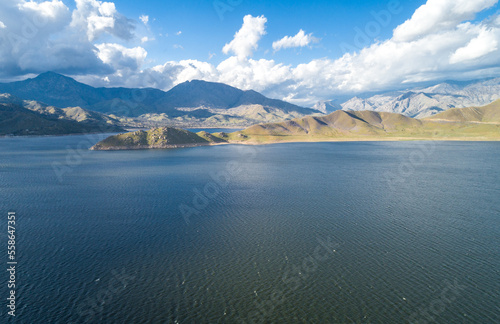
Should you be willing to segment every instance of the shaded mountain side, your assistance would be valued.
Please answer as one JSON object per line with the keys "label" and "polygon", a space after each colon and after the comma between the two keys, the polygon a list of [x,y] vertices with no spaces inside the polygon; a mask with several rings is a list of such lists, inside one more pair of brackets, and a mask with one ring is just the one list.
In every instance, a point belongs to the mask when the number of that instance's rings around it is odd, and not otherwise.
{"label": "shaded mountain side", "polygon": [[450,109],[446,111],[430,117],[427,117],[426,120],[438,120],[454,122],[471,122],[494,123],[500,123],[500,99],[488,105],[482,107],[456,108]]}
{"label": "shaded mountain side", "polygon": [[79,82],[71,78],[52,72],[45,72],[34,78],[8,83],[0,83],[0,92],[10,93],[17,97],[27,100],[35,100],[50,105],[58,107],[70,107],[79,106],[83,108],[92,109],[93,106],[101,108],[94,110],[102,112],[109,113],[114,109],[118,111],[126,106],[129,113],[132,111],[140,108],[139,103],[146,106],[152,105],[156,101],[160,99],[164,92],[160,90],[148,88],[144,89],[110,88],[96,88]]}
{"label": "shaded mountain side", "polygon": [[[0,94],[0,103],[9,104],[27,109],[38,114],[48,120],[64,120],[77,122],[80,127],[85,127],[93,132],[96,132],[102,129],[103,132],[117,132],[125,130],[120,125],[119,121],[106,115],[84,109],[80,107],[59,108],[41,103],[36,101],[28,100],[23,100],[9,94]],[[38,126],[32,124],[32,128]]]}
{"label": "shaded mountain side", "polygon": [[124,130],[117,126],[98,123],[80,123],[74,120],[64,119],[60,119],[53,116],[41,114],[23,107],[17,104],[7,103],[0,103],[0,135],[57,135],[78,134],[100,132],[116,132]]}
{"label": "shaded mountain side", "polygon": [[222,83],[209,82],[198,80],[192,80],[180,84],[167,91],[164,97],[157,104],[165,110],[170,110],[175,108],[198,107],[228,109],[246,105],[260,105],[264,107],[275,108],[288,112],[294,111],[303,114],[309,114],[319,112],[314,110],[297,106],[280,100],[270,99],[255,91],[251,90],[244,91]]}
{"label": "shaded mountain side", "polygon": [[96,88],[79,82],[71,78],[52,72],[46,72],[35,78],[9,83],[0,83],[0,92],[10,93],[25,100],[34,100],[58,107],[70,107],[77,106],[95,111],[119,116],[136,117],[146,114],[159,114],[163,113],[175,116],[180,116],[176,108],[211,108],[228,109],[244,105],[261,105],[266,107],[279,109],[286,113],[295,112],[303,115],[317,113],[318,111],[297,106],[280,100],[270,99],[252,90],[244,91],[225,84],[195,80],[182,83],[166,92],[157,89],[147,88],[140,89],[126,88]]}

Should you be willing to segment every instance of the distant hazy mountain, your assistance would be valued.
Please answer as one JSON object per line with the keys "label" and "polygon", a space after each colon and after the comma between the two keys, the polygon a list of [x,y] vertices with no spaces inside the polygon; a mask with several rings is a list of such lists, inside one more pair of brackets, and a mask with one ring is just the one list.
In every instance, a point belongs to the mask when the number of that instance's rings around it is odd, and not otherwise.
{"label": "distant hazy mountain", "polygon": [[365,110],[371,110],[381,112],[393,112],[412,117],[421,118],[433,115],[451,108],[461,108],[473,106],[482,106],[490,103],[500,98],[500,78],[466,82],[447,81],[433,86],[422,88],[417,88],[405,91],[396,91],[375,95],[368,98],[363,98],[355,97],[342,104],[343,110],[352,110],[356,111]]}
{"label": "distant hazy mountain", "polygon": [[95,112],[91,112],[78,107],[74,107],[61,109],[34,101],[22,100],[9,94],[0,94],[0,135],[57,135],[102,132],[119,132],[125,130],[118,125],[118,121],[104,115]]}
{"label": "distant hazy mountain", "polygon": [[[0,92],[10,93],[25,100],[35,100],[58,107],[72,107],[76,106],[95,111],[118,116],[135,117],[148,115],[152,118],[165,119],[195,120],[204,119],[219,115],[218,118],[229,118],[224,110],[241,107],[250,107],[263,109],[275,119],[292,118],[318,112],[311,109],[297,106],[280,100],[270,99],[252,90],[243,91],[225,84],[201,81],[197,80],[180,84],[166,92],[156,89],[149,88],[141,89],[115,88],[95,88],[81,83],[71,78],[51,72],[41,74],[35,78],[9,83],[0,84]],[[240,114],[237,119],[246,120],[245,116]],[[263,117],[259,121],[273,121]]]}
{"label": "distant hazy mountain", "polygon": [[325,114],[328,114],[337,110],[341,110],[343,108],[342,107],[339,101],[335,100],[331,100],[329,101],[320,101],[313,106],[312,108],[321,112]]}

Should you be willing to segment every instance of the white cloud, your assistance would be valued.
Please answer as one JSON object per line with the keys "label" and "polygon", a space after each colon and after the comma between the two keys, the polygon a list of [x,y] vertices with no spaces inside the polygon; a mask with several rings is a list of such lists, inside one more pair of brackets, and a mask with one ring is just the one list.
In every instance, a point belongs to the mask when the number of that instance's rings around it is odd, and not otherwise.
{"label": "white cloud", "polygon": [[[272,60],[252,57],[266,31],[267,17],[245,16],[240,30],[235,33],[233,40],[223,46],[223,53],[231,55],[217,65],[195,60],[170,61],[152,68],[144,68],[148,52],[140,45],[153,39],[134,35],[134,27],[129,20],[121,15],[113,3],[93,0],[76,0],[76,9],[71,12],[60,0],[29,2],[25,0],[14,0],[0,3],[0,21],[9,28],[0,28],[0,75],[17,76],[53,70],[72,75],[85,74],[78,79],[94,85],[138,87],[152,86],[167,90],[179,83],[194,79],[223,82],[242,89],[253,89],[272,97],[284,98],[298,104],[306,105],[321,99],[331,99],[340,94],[391,89],[405,83],[446,79],[483,77],[487,73],[498,76],[500,63],[500,17],[496,15],[477,22],[466,21],[498,1],[490,0],[464,1],[430,0],[418,9],[412,17],[394,30],[393,37],[370,45],[356,52],[346,54],[339,58],[322,58],[296,65],[288,65]],[[313,42],[312,35],[301,30],[298,34],[274,42],[274,50],[300,46],[308,46]],[[24,34],[19,21],[38,22],[30,35]]]}
{"label": "white cloud", "polygon": [[[51,70],[68,74],[107,74],[115,72],[113,65],[105,62],[96,54],[100,51],[91,42],[101,34],[106,33],[110,35],[109,41],[115,38],[129,39],[132,35],[133,28],[130,24],[129,20],[117,12],[114,3],[89,0],[76,0],[76,8],[72,13],[61,0],[41,1],[12,0],[0,2],[0,19],[8,28],[0,28],[0,75],[4,77],[14,77]],[[131,63],[132,67],[139,65]],[[131,54],[126,52],[125,56]]]}
{"label": "white cloud", "polygon": [[264,16],[254,17],[250,15],[244,16],[244,21],[242,26],[240,30],[234,35],[234,39],[223,47],[223,53],[228,54],[231,52],[235,54],[241,61],[248,57],[252,56],[254,50],[258,49],[258,43],[262,36],[265,35],[265,25],[267,20]]}
{"label": "white cloud", "polygon": [[419,37],[438,32],[441,30],[454,29],[460,22],[474,18],[476,13],[491,7],[496,4],[499,0],[428,0],[427,3],[418,8],[410,19],[405,22],[394,30],[394,41],[412,41]]}
{"label": "white cloud", "polygon": [[180,36],[182,33],[182,31],[179,31],[175,34],[178,36]]}
{"label": "white cloud", "polygon": [[77,9],[73,11],[71,26],[78,28],[86,32],[89,41],[93,41],[103,34],[106,33],[125,40],[130,40],[133,36],[133,32],[135,28],[133,21],[118,13],[114,4],[110,2],[103,2],[95,0],[75,0]]}
{"label": "white cloud", "polygon": [[500,38],[500,33],[498,29],[490,29],[482,28],[479,32],[477,36],[470,41],[467,45],[456,50],[453,54],[450,59],[450,64],[455,64],[480,58],[490,53],[494,52],[498,50],[498,42]]}
{"label": "white cloud", "polygon": [[[112,79],[112,83],[122,81],[128,85],[135,81],[142,86],[156,86],[166,90],[182,82],[194,79],[221,82],[243,89],[253,89],[269,96],[288,100],[295,103],[305,105],[311,104],[320,99],[330,99],[339,94],[354,93],[391,89],[407,83],[463,77],[480,77],[484,70],[494,68],[497,72],[500,64],[500,53],[498,47],[500,40],[500,28],[497,15],[481,22],[460,22],[447,28],[431,29],[408,41],[404,41],[395,34],[392,38],[371,45],[355,53],[348,53],[337,59],[323,58],[293,66],[271,60],[250,58],[265,30],[266,17],[246,16],[242,27],[236,34],[232,42],[224,46],[224,52],[235,54],[216,65],[193,60],[186,60],[178,62],[171,61],[140,73]],[[298,40],[303,38],[299,31],[297,39],[287,38],[277,47],[284,48],[289,44],[302,44]]]}
{"label": "white cloud", "polygon": [[37,2],[29,1],[31,2],[21,1],[18,6],[21,11],[26,11],[26,12],[30,11],[46,18],[54,19],[66,13],[68,9],[62,1],[53,0],[51,1]]}
{"label": "white cloud", "polygon": [[134,71],[138,70],[144,61],[147,55],[147,53],[145,49],[141,47],[127,48],[121,45],[112,43],[105,43],[94,45],[97,49],[96,54],[101,60],[103,62],[112,66],[117,70],[129,69]]}
{"label": "white cloud", "polygon": [[149,16],[147,15],[142,15],[138,18],[144,23],[142,24],[147,25],[149,21]]}
{"label": "white cloud", "polygon": [[264,60],[266,59],[255,60],[251,59],[243,61],[237,57],[233,56],[220,63],[217,67],[219,81],[246,90],[252,89],[258,91],[262,91],[271,86],[278,84],[280,84],[291,77],[291,71],[289,66],[286,66],[280,63],[277,64],[274,60]]}
{"label": "white cloud", "polygon": [[[284,98],[299,104],[311,103],[319,99],[330,99],[339,94],[384,90],[401,86],[401,84],[450,78],[473,77],[481,77],[482,70],[500,65],[500,53],[498,47],[500,40],[500,29],[497,16],[475,23],[458,21],[455,25],[450,25],[446,28],[432,28],[407,41],[402,40],[402,33],[395,32],[394,37],[382,42],[378,42],[355,53],[349,53],[337,59],[316,59],[310,62],[292,66],[265,59],[256,60],[248,58],[257,46],[261,35],[265,34],[264,23],[256,24],[250,20],[254,17],[248,16],[244,24],[231,43],[226,45],[224,52],[231,52],[235,55],[210,68],[210,73],[200,74],[208,79],[226,83],[244,89],[253,89],[278,98]],[[467,5],[461,12],[468,12],[467,18],[474,14],[469,7],[479,10],[485,6]],[[171,63],[176,69],[170,69],[169,73],[182,73],[186,67]],[[287,44],[301,44],[290,38],[280,44],[282,49]],[[169,75],[173,85],[181,80]],[[265,21],[265,17],[261,17],[261,21]]]}
{"label": "white cloud", "polygon": [[1,20],[0,22],[0,29],[2,29],[6,28],[6,26]]}
{"label": "white cloud", "polygon": [[175,49],[184,49],[184,47],[182,45],[178,44],[174,44],[173,47]]}
{"label": "white cloud", "polygon": [[200,79],[210,81],[217,81],[218,78],[217,71],[212,64],[195,60],[183,60],[178,62],[172,61],[166,62],[165,64],[156,66],[143,72],[142,80],[145,80],[147,85],[153,85],[161,89],[169,89],[177,84],[195,79]]}
{"label": "white cloud", "polygon": [[282,49],[298,47],[304,47],[310,45],[311,43],[318,42],[318,39],[312,36],[312,34],[306,34],[302,29],[294,36],[287,36],[277,41],[273,42],[272,46],[275,51],[278,51]]}

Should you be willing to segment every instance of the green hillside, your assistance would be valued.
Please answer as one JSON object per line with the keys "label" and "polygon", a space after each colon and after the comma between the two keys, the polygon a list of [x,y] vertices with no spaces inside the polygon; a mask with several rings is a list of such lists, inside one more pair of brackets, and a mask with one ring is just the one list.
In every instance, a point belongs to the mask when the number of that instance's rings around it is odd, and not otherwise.
{"label": "green hillside", "polygon": [[218,137],[206,132],[193,133],[186,130],[169,127],[163,127],[159,128],[154,128],[148,131],[137,131],[111,136],[93,146],[91,150],[109,150],[132,149],[174,148],[200,146],[227,142],[222,138]]}

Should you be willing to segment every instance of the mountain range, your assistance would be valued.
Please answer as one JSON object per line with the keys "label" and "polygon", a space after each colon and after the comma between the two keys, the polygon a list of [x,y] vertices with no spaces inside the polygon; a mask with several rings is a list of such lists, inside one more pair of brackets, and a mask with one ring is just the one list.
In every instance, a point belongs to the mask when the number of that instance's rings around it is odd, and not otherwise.
{"label": "mountain range", "polygon": [[395,139],[432,139],[447,140],[451,139],[474,140],[500,140],[500,99],[488,105],[481,107],[459,108],[452,109],[424,119],[413,118],[396,113],[369,111],[348,111],[338,110],[326,116],[308,116],[278,123],[262,124],[252,126],[240,132],[245,138],[259,142],[274,141],[293,141],[298,139],[308,141],[342,139],[374,140]]}
{"label": "mountain range", "polygon": [[278,123],[261,124],[252,126],[243,130],[227,134],[223,132],[211,134],[204,132],[194,133],[173,128],[155,128],[148,131],[139,131],[111,136],[92,147],[93,150],[112,150],[187,147],[227,143],[248,144],[256,144],[284,142],[344,141],[349,140],[361,141],[388,140],[488,140],[500,141],[500,99],[486,106],[456,109],[450,110],[425,119],[417,119],[395,113],[366,111],[347,111],[339,110],[324,116],[308,116]]}
{"label": "mountain range", "polygon": [[[52,72],[45,72],[34,78],[8,83],[0,83],[0,93],[10,94],[3,96],[3,101],[16,107],[30,110],[29,115],[36,111],[44,118],[55,120],[73,120],[79,122],[79,127],[85,124],[95,131],[98,125],[111,126],[141,127],[148,128],[162,126],[189,127],[245,127],[262,123],[275,123],[307,116],[319,116],[340,110],[347,111],[368,111],[398,113],[407,117],[424,118],[455,108],[486,105],[500,97],[500,78],[495,78],[465,82],[448,81],[434,85],[401,91],[392,91],[364,97],[354,97],[342,103],[340,100],[321,101],[311,108],[300,107],[284,101],[268,98],[257,92],[250,90],[244,91],[225,84],[195,80],[182,83],[167,91],[150,88],[96,88],[79,82],[69,77]],[[18,130],[27,134],[37,127],[33,123],[32,127]],[[14,128],[8,128],[8,134],[12,132]]]}
{"label": "mountain range", "polygon": [[298,117],[319,112],[311,109],[297,106],[280,100],[270,99],[252,90],[244,91],[225,84],[195,80],[182,83],[165,92],[157,89],[149,88],[95,88],[77,81],[69,77],[52,72],[45,72],[36,77],[21,81],[0,84],[0,93],[8,93],[26,100],[34,100],[57,107],[73,107],[77,106],[85,109],[110,115],[119,119],[124,123],[155,124],[198,124],[206,126],[214,125],[219,126],[226,124],[231,125],[249,125],[261,122],[270,122]]}
{"label": "mountain range", "polygon": [[0,135],[53,135],[112,132],[120,132],[125,130],[120,125],[119,121],[108,116],[95,112],[86,110],[79,107],[58,108],[35,101],[29,100],[23,100],[9,94],[0,94]]}
{"label": "mountain range", "polygon": [[380,112],[390,112],[399,113],[409,117],[422,118],[430,116],[447,110],[451,108],[460,108],[486,105],[500,98],[500,78],[492,78],[488,79],[464,82],[449,81],[426,87],[413,88],[405,91],[393,91],[375,95],[364,98],[355,97],[341,104],[342,110],[351,110],[355,111],[368,110]]}

